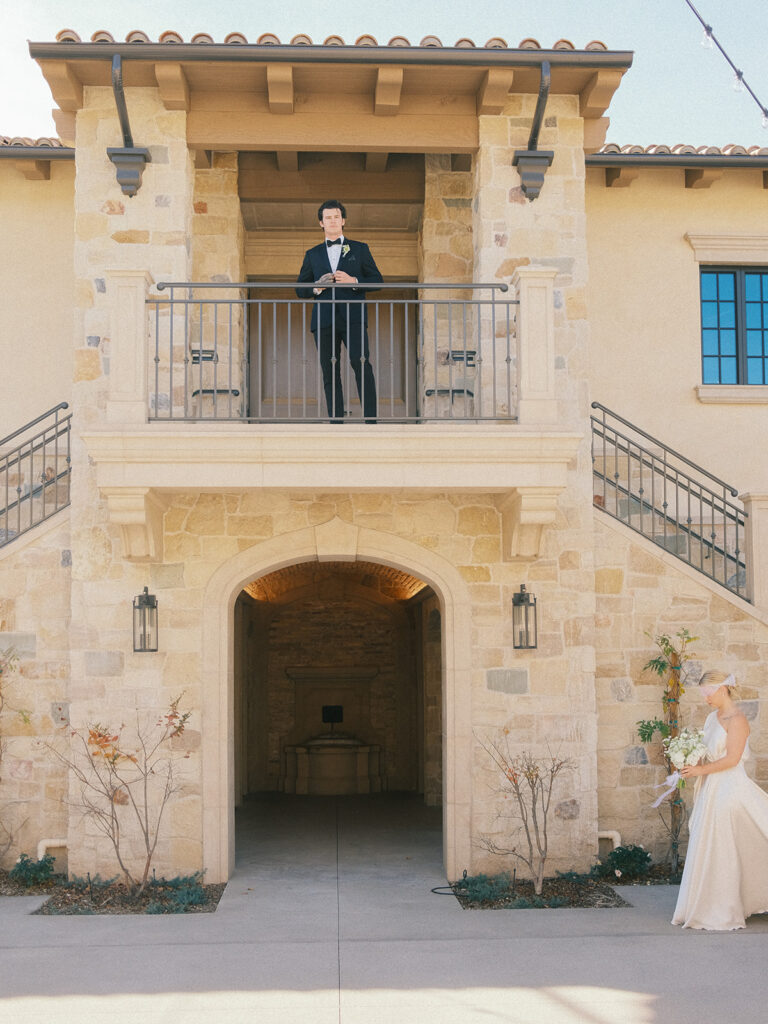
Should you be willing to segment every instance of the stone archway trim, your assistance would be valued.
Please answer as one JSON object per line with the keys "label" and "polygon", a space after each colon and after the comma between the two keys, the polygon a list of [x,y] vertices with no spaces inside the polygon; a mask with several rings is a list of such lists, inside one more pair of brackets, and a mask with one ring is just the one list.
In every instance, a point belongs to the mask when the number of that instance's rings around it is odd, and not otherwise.
{"label": "stone archway trim", "polygon": [[242,551],[220,566],[212,575],[204,593],[202,644],[202,729],[203,863],[208,881],[226,881],[234,867],[234,660],[233,656],[234,606],[239,593],[250,580],[298,562],[371,560],[412,573],[431,585],[440,599],[443,617],[443,756],[444,778],[443,813],[444,866],[449,879],[459,877],[462,869],[470,866],[471,840],[471,604],[466,584],[457,569],[442,556],[398,536],[355,526],[336,518],[324,524],[287,533]]}

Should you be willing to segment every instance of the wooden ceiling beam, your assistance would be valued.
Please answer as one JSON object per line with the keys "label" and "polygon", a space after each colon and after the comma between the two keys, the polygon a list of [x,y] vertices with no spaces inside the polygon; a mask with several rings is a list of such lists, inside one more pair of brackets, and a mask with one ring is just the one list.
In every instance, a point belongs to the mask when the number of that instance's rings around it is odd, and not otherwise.
{"label": "wooden ceiling beam", "polygon": [[378,67],[374,101],[374,113],[378,116],[392,116],[399,113],[403,79],[403,69],[396,67]]}
{"label": "wooden ceiling beam", "polygon": [[509,69],[487,69],[483,77],[483,81],[477,94],[477,115],[492,115],[501,113],[514,80],[514,72]]}
{"label": "wooden ceiling beam", "polygon": [[54,101],[61,110],[74,111],[81,109],[83,105],[83,85],[72,69],[69,63],[60,61],[40,60],[39,64],[42,72],[50,88]]}
{"label": "wooden ceiling beam", "polygon": [[298,151],[285,151],[281,150],[276,152],[276,162],[279,173],[297,173],[299,169],[298,160]]}
{"label": "wooden ceiling beam", "polygon": [[58,137],[64,145],[74,147],[76,134],[75,128],[76,122],[76,116],[74,111],[66,111],[58,109],[52,110],[52,115],[57,132]]}
{"label": "wooden ceiling beam", "polygon": [[299,170],[280,172],[272,153],[241,153],[238,180],[240,198],[244,201],[271,202],[315,202],[318,195],[333,195],[342,193],[345,202],[377,201],[421,204],[424,200],[424,162],[420,157],[389,159],[387,171],[363,171],[363,159],[358,155],[304,155]]}
{"label": "wooden ceiling beam", "polygon": [[385,152],[373,152],[365,154],[365,169],[366,173],[383,173],[386,171],[389,154]]}
{"label": "wooden ceiling beam", "polygon": [[270,112],[274,114],[293,114],[295,98],[294,96],[293,69],[292,65],[286,64],[267,64],[268,103]]}
{"label": "wooden ceiling beam", "polygon": [[159,62],[154,65],[155,74],[162,102],[167,110],[181,110],[188,111],[190,107],[190,90],[182,65],[174,62]]}
{"label": "wooden ceiling beam", "polygon": [[591,78],[580,94],[580,115],[585,118],[599,118],[603,116],[620,84],[623,72],[618,70],[603,69],[593,74]]}
{"label": "wooden ceiling beam", "polygon": [[[442,113],[422,113],[382,119],[372,113],[346,118],[339,115],[333,126],[334,149],[338,152],[385,152],[456,153],[476,151],[478,144],[478,128],[476,115],[447,110]],[[321,152],[328,148],[328,135],[318,132],[318,114],[303,107],[290,118],[276,118],[268,111],[195,110],[194,103],[187,120],[187,142],[190,149],[255,151],[296,150],[300,152]]]}
{"label": "wooden ceiling beam", "polygon": [[16,169],[28,180],[49,180],[51,172],[51,160],[24,159],[14,161]]}

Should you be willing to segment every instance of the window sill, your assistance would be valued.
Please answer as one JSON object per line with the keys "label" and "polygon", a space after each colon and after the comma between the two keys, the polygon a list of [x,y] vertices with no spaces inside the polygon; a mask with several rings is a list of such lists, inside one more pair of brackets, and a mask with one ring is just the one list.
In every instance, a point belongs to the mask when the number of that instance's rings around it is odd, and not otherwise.
{"label": "window sill", "polygon": [[768,404],[768,385],[696,385],[695,390],[699,402],[706,404]]}

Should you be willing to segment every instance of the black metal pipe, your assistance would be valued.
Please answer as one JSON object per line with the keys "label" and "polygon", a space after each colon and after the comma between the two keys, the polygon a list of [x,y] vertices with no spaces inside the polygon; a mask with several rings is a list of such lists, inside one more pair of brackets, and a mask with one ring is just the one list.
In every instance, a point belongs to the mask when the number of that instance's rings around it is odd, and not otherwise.
{"label": "black metal pipe", "polygon": [[540,81],[538,97],[527,148],[529,152],[537,150],[538,144],[538,139],[551,84],[551,67],[549,61],[545,60],[541,62],[540,73]]}
{"label": "black metal pipe", "polygon": [[768,155],[743,155],[711,154],[605,154],[598,153],[586,155],[585,166],[600,167],[646,166],[666,167],[673,166],[691,168],[732,167],[762,169],[768,168]]}
{"label": "black metal pipe", "polygon": [[128,115],[122,79],[122,59],[120,54],[113,54],[111,71],[112,85],[125,148],[130,149],[134,148]]}
{"label": "black metal pipe", "polygon": [[70,147],[35,146],[6,145],[0,147],[0,158],[15,159],[60,160],[75,160],[75,149]]}

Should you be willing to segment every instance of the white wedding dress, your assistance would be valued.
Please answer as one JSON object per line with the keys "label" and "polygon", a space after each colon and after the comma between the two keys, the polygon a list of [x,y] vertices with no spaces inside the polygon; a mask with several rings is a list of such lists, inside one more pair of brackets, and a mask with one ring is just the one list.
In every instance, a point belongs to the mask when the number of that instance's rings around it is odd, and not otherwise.
{"label": "white wedding dress", "polygon": [[[753,914],[768,912],[768,795],[747,776],[743,763],[750,757],[748,740],[741,760],[734,768],[698,777],[689,827],[689,842],[680,889],[672,924],[696,929],[731,930],[745,927],[745,919]],[[711,762],[725,755],[727,734],[714,711],[707,716],[703,731]]]}

